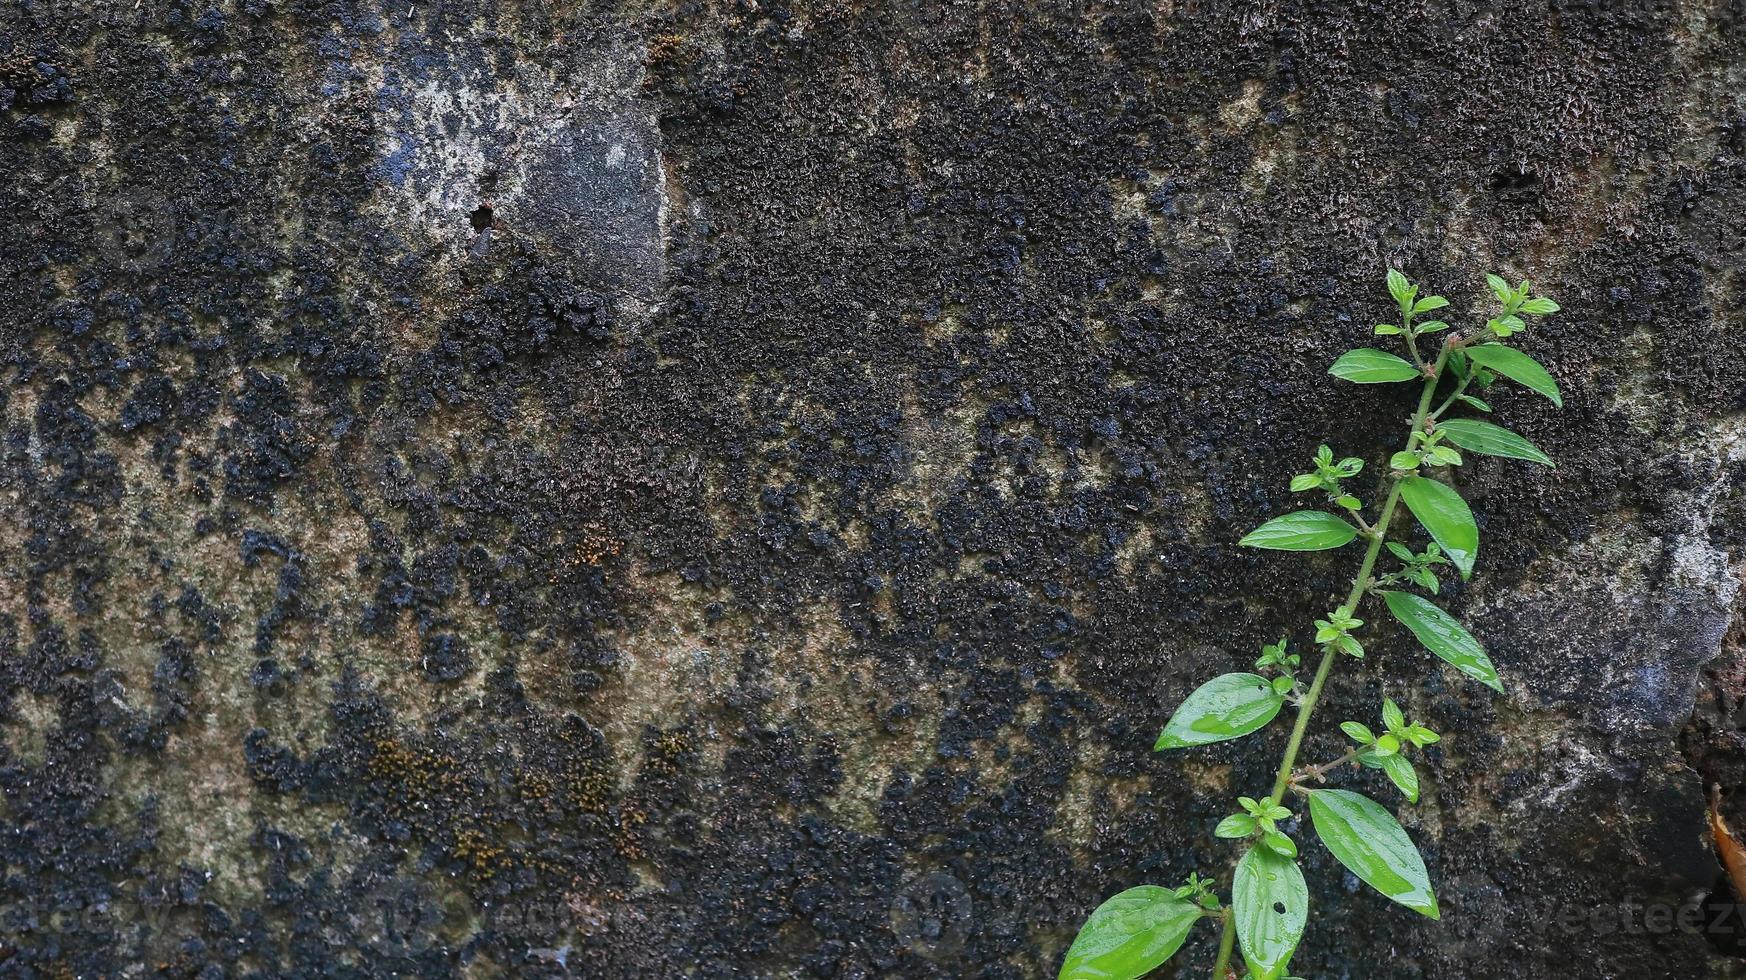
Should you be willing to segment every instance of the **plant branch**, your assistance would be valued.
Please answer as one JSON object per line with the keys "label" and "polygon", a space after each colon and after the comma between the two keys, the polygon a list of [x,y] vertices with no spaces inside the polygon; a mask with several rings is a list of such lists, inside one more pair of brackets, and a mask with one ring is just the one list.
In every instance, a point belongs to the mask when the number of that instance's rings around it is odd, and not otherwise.
{"label": "plant branch", "polygon": [[1346,516],[1356,523],[1363,534],[1367,536],[1376,533],[1374,528],[1369,523],[1365,521],[1361,514],[1356,511],[1347,511]]}
{"label": "plant branch", "polygon": [[1335,760],[1319,765],[1307,767],[1296,774],[1292,781],[1294,785],[1309,779],[1313,779],[1319,782],[1323,781],[1327,774],[1343,765],[1356,760],[1363,747],[1358,747],[1351,749]]}
{"label": "plant branch", "polygon": [[[1332,644],[1326,645],[1310,687],[1301,704],[1271,792],[1272,800],[1281,801],[1287,788],[1310,721],[1339,652]],[[1402,472],[1393,470],[1388,478],[1390,487],[1364,556],[1345,600],[1339,609],[1340,615],[1351,616],[1363,598],[1400,498]],[[1415,444],[1429,414],[1430,405],[1454,344],[1446,341],[1425,379],[1417,408],[1412,418],[1407,445],[1408,450]],[[1229,960],[1229,953],[1234,937],[1231,917],[1224,918],[1219,965],[1215,966],[1214,980],[1228,980],[1223,971]]]}

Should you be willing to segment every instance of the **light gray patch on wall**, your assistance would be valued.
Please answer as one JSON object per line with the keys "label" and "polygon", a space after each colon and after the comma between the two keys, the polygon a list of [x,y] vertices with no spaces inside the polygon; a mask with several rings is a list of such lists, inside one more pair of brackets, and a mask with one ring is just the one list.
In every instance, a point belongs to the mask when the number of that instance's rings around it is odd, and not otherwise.
{"label": "light gray patch on wall", "polygon": [[1493,649],[1494,659],[1521,683],[1528,701],[1579,707],[1599,729],[1620,732],[1683,726],[1691,715],[1699,670],[1719,654],[1739,581],[1726,556],[1699,533],[1639,542],[1627,540],[1584,542],[1566,569],[1605,569],[1604,577],[1590,581],[1560,575],[1507,602],[1522,603],[1518,628],[1506,632],[1503,649]]}
{"label": "light gray patch on wall", "polygon": [[644,50],[638,39],[624,37],[579,48],[561,69],[492,65],[467,45],[448,43],[400,51],[382,71],[375,107],[381,117],[377,201],[389,210],[391,227],[420,231],[458,262],[480,257],[509,237],[532,242],[554,262],[568,269],[575,284],[613,296],[620,315],[644,316],[655,311],[665,274],[666,182],[655,110],[642,95]]}

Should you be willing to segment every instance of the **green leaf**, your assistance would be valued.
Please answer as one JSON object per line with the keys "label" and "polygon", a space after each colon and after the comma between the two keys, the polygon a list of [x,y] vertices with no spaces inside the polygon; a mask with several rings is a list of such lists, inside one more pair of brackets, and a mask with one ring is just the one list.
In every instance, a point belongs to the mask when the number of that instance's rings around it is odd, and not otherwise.
{"label": "green leaf", "polygon": [[1346,868],[1391,899],[1432,919],[1441,917],[1422,857],[1394,817],[1384,807],[1359,794],[1342,790],[1314,790],[1309,792],[1312,821],[1319,838]]}
{"label": "green leaf", "polygon": [[1170,719],[1155,744],[1155,751],[1208,744],[1240,737],[1262,728],[1276,716],[1284,701],[1266,678],[1250,673],[1229,673],[1213,679],[1192,692]]}
{"label": "green leaf", "polygon": [[1275,550],[1296,551],[1320,551],[1338,547],[1348,543],[1356,537],[1358,531],[1345,521],[1331,514],[1307,510],[1292,513],[1270,520],[1241,539],[1239,545]]}
{"label": "green leaf", "polygon": [[1507,303],[1513,298],[1513,291],[1506,281],[1496,274],[1487,274],[1486,278],[1489,286],[1500,303]]}
{"label": "green leaf", "polygon": [[1279,856],[1296,859],[1298,852],[1295,843],[1287,836],[1276,831],[1271,831],[1264,834],[1262,838],[1262,845]]}
{"label": "green leaf", "polygon": [[1391,731],[1396,731],[1404,728],[1406,724],[1404,714],[1396,703],[1390,699],[1385,698],[1382,709],[1382,718],[1386,727]]}
{"label": "green leaf", "polygon": [[1560,308],[1557,303],[1548,298],[1539,297],[1525,301],[1521,307],[1521,312],[1537,315],[1546,315],[1557,312]]}
{"label": "green leaf", "polygon": [[1398,325],[1386,324],[1379,324],[1374,327],[1373,333],[1378,336],[1397,335],[1401,333],[1401,329]]}
{"label": "green leaf", "polygon": [[1239,862],[1234,875],[1232,889],[1232,906],[1244,959],[1256,980],[1274,980],[1284,975],[1292,955],[1301,939],[1307,919],[1309,897],[1304,877],[1295,862],[1263,847],[1252,847]]}
{"label": "green leaf", "polygon": [[1367,726],[1355,721],[1347,721],[1340,724],[1341,730],[1357,743],[1368,744],[1375,740],[1374,735]]}
{"label": "green leaf", "polygon": [[1435,573],[1425,568],[1420,568],[1408,572],[1410,580],[1433,594],[1440,594],[1440,582]]}
{"label": "green leaf", "polygon": [[1390,461],[1391,468],[1399,470],[1412,470],[1418,468],[1422,461],[1421,455],[1415,451],[1401,451],[1392,454]]}
{"label": "green leaf", "polygon": [[1547,397],[1558,407],[1562,407],[1561,393],[1556,382],[1536,360],[1521,351],[1498,344],[1485,344],[1467,348],[1466,353],[1473,362],[1511,379]]}
{"label": "green leaf", "polygon": [[1397,303],[1404,309],[1410,307],[1415,291],[1408,279],[1397,269],[1389,268],[1386,279],[1388,290]]}
{"label": "green leaf", "polygon": [[1491,423],[1474,419],[1454,419],[1437,424],[1437,430],[1450,442],[1462,448],[1482,454],[1531,461],[1555,467],[1553,460],[1528,440],[1513,432]]}
{"label": "green leaf", "polygon": [[1203,916],[1199,907],[1159,886],[1143,885],[1125,890],[1105,901],[1091,914],[1067,952],[1058,980],[1132,980],[1148,973],[1170,958],[1182,945],[1194,924]]}
{"label": "green leaf", "polygon": [[1381,769],[1411,803],[1417,803],[1419,799],[1419,780],[1413,764],[1404,755],[1397,754],[1380,759]]}
{"label": "green leaf", "polygon": [[1501,693],[1503,687],[1494,666],[1478,641],[1454,618],[1427,600],[1411,593],[1385,590],[1382,595],[1391,613],[1410,630],[1424,647],[1468,676]]}
{"label": "green leaf", "polygon": [[1417,335],[1429,334],[1438,332],[1449,329],[1449,324],[1443,321],[1437,320],[1428,320],[1414,326],[1414,333]]}
{"label": "green leaf", "polygon": [[1412,308],[1415,314],[1427,312],[1449,306],[1448,300],[1442,296],[1432,295],[1417,300]]}
{"label": "green leaf", "polygon": [[1482,400],[1467,394],[1462,394],[1457,396],[1458,400],[1481,411],[1490,413],[1492,409],[1490,405]]}
{"label": "green leaf", "polygon": [[1341,355],[1329,369],[1329,373],[1346,380],[1358,383],[1384,383],[1405,381],[1422,377],[1421,372],[1411,364],[1398,356],[1372,348],[1358,348]]}
{"label": "green leaf", "polygon": [[1448,446],[1438,445],[1431,447],[1428,453],[1431,460],[1434,464],[1451,465],[1458,466],[1462,465],[1463,460],[1458,451]]}
{"label": "green leaf", "polygon": [[1478,531],[1469,507],[1454,489],[1443,483],[1423,477],[1408,476],[1400,482],[1401,498],[1419,521],[1443,549],[1465,579],[1470,578],[1479,545]]}
{"label": "green leaf", "polygon": [[1256,828],[1256,822],[1252,816],[1245,814],[1233,814],[1221,820],[1214,830],[1215,836],[1224,839],[1240,839],[1248,837],[1254,833]]}

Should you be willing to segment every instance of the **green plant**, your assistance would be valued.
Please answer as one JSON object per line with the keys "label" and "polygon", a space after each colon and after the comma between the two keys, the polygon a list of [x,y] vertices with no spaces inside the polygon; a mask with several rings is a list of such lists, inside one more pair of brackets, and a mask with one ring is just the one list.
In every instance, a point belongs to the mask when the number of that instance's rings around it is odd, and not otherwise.
{"label": "green plant", "polygon": [[[1197,873],[1176,890],[1141,884],[1115,895],[1092,912],[1065,957],[1062,979],[1141,977],[1174,955],[1201,919],[1215,920],[1221,932],[1213,980],[1228,980],[1237,945],[1250,978],[1272,980],[1285,976],[1308,920],[1308,892],[1285,821],[1295,816],[1287,801],[1302,800],[1319,841],[1352,873],[1394,901],[1435,920],[1440,913],[1427,870],[1416,847],[1388,808],[1356,792],[1322,786],[1330,774],[1350,765],[1380,770],[1411,804],[1418,802],[1420,781],[1411,757],[1440,737],[1385,698],[1375,727],[1353,720],[1339,725],[1354,746],[1331,762],[1300,768],[1296,764],[1311,719],[1338,658],[1364,656],[1358,607],[1372,594],[1428,650],[1476,681],[1501,692],[1501,682],[1482,646],[1458,621],[1411,587],[1436,595],[1446,566],[1469,579],[1480,543],[1471,509],[1452,486],[1427,474],[1464,464],[1463,451],[1552,465],[1551,459],[1523,437],[1484,420],[1446,417],[1455,407],[1491,412],[1479,395],[1501,376],[1562,404],[1557,383],[1532,357],[1500,342],[1526,328],[1524,317],[1555,313],[1559,306],[1493,274],[1486,278],[1502,310],[1471,337],[1455,333],[1445,321],[1419,318],[1449,305],[1442,296],[1425,296],[1398,271],[1390,269],[1386,285],[1399,310],[1398,322],[1375,326],[1375,335],[1401,338],[1410,359],[1368,347],[1346,352],[1333,363],[1329,373],[1355,383],[1421,383],[1405,446],[1390,456],[1375,522],[1366,522],[1363,503],[1347,487],[1364,469],[1363,461],[1320,446],[1311,471],[1292,478],[1291,491],[1323,493],[1332,510],[1300,510],[1268,521],[1239,541],[1244,546],[1287,551],[1327,551],[1363,538],[1367,545],[1345,600],[1313,625],[1320,660],[1307,686],[1298,675],[1300,655],[1289,651],[1287,638],[1264,647],[1252,673],[1225,673],[1193,691],[1164,726],[1155,750],[1184,748],[1243,737],[1266,727],[1290,703],[1297,714],[1269,794],[1259,799],[1247,797],[1213,829],[1216,836],[1247,843],[1232,873],[1229,904]],[[1402,502],[1431,539],[1418,549],[1387,538]],[[1400,567],[1376,574],[1384,546]],[[1437,334],[1443,339],[1429,360],[1419,345]]]}

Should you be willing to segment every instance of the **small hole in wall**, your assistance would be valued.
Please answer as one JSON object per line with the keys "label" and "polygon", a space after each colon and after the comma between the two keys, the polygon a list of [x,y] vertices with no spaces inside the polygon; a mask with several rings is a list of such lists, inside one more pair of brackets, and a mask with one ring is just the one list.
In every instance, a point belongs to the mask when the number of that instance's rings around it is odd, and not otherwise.
{"label": "small hole in wall", "polygon": [[494,222],[494,210],[490,202],[481,202],[477,208],[472,211],[469,217],[471,225],[475,233],[480,233],[492,227]]}
{"label": "small hole in wall", "polygon": [[1543,194],[1543,186],[1539,175],[1534,171],[1511,166],[1495,172],[1491,179],[1491,189],[1500,201],[1509,204],[1527,205],[1537,202]]}

